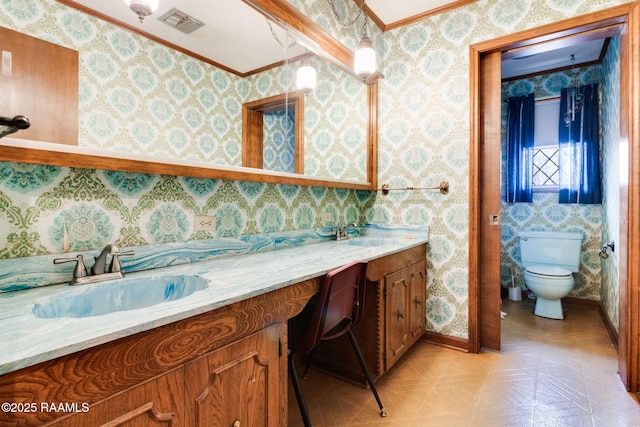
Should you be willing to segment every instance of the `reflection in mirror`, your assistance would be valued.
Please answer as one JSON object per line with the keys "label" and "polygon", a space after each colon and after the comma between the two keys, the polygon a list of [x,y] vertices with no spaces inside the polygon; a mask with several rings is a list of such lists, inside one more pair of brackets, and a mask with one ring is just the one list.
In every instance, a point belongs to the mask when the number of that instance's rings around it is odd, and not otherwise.
{"label": "reflection in mirror", "polygon": [[243,132],[242,149],[243,166],[275,171],[293,173],[303,173],[304,135],[303,131],[304,111],[304,96],[298,92],[293,94],[283,94],[243,104],[242,121]]}
{"label": "reflection in mirror", "polygon": [[263,163],[262,168],[268,170],[292,173],[296,173],[295,156],[296,151],[295,148],[296,137],[293,132],[296,115],[296,107],[285,106],[265,112],[264,117],[263,136],[264,134],[263,159]]}
{"label": "reflection in mirror", "polygon": [[[295,60],[254,74],[237,74],[113,24],[115,19],[100,19],[67,6],[77,2],[65,0],[58,3],[51,1],[62,18],[55,21],[46,20],[17,30],[39,38],[46,26],[55,25],[60,28],[47,29],[51,42],[79,51],[79,89],[78,148],[92,150],[106,150],[108,156],[135,159],[139,156],[159,161],[186,161],[204,168],[242,168],[242,105],[291,91],[300,62]],[[317,87],[304,97],[304,145],[298,154],[294,148],[293,157],[304,155],[297,172],[312,178],[367,183],[367,161],[369,128],[368,88],[351,75],[326,60],[314,56],[310,61],[317,72]],[[20,153],[14,156],[0,156],[0,160],[18,161],[45,157],[41,154]],[[151,17],[146,17],[143,30],[151,26]],[[269,31],[265,18],[260,15],[260,24]],[[55,164],[60,156],[49,155],[51,164]],[[276,31],[284,34],[283,30],[274,25]],[[250,50],[238,54],[253,55]],[[87,7],[98,3],[86,1]],[[1,116],[13,114],[0,111]]]}

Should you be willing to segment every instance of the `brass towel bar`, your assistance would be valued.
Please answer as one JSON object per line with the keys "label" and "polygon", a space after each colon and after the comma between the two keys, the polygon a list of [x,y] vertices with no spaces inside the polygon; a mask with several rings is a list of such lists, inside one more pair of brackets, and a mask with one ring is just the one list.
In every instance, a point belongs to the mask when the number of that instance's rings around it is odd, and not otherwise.
{"label": "brass towel bar", "polygon": [[381,191],[383,195],[388,195],[389,191],[404,190],[438,190],[442,194],[448,194],[449,188],[449,183],[446,181],[442,181],[438,186],[426,187],[410,187],[396,188],[392,188],[387,184],[383,184],[381,188],[377,191]]}

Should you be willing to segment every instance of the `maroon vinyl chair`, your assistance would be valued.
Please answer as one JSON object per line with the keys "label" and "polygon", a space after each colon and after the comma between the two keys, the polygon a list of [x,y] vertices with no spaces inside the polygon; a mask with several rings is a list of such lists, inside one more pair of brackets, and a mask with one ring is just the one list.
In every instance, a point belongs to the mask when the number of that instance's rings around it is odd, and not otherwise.
{"label": "maroon vinyl chair", "polygon": [[355,261],[329,272],[324,278],[319,293],[314,296],[300,314],[289,320],[289,372],[305,427],[311,426],[310,420],[304,397],[301,389],[300,380],[295,367],[295,355],[310,358],[313,351],[321,341],[334,339],[342,335],[347,334],[368,383],[380,409],[380,415],[384,417],[387,413],[383,406],[356,339],[350,327],[356,324],[362,319],[364,311],[366,272],[367,262]]}

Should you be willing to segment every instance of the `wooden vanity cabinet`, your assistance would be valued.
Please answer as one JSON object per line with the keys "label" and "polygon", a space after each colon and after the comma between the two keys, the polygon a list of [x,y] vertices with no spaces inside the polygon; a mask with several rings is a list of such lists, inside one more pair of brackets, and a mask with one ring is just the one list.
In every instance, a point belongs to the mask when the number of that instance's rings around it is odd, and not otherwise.
{"label": "wooden vanity cabinet", "polygon": [[[86,402],[69,402],[76,405],[77,411],[52,421],[46,426],[69,427],[101,426],[106,427],[124,426],[133,427],[154,427],[185,426],[184,384],[184,373],[182,368],[178,368],[138,385],[93,404]],[[65,402],[64,398],[58,397],[46,404],[58,405]],[[28,423],[24,424],[20,423],[13,425],[40,425]]]}
{"label": "wooden vanity cabinet", "polygon": [[[253,426],[278,427],[287,424],[287,320],[300,312],[319,287],[319,279],[314,278],[205,313],[110,342],[0,376],[0,402],[37,403],[38,411],[17,413],[0,412],[0,426],[58,426],[74,427],[97,426],[141,426],[202,427]],[[77,411],[41,411],[41,402],[56,404],[76,404]]]}
{"label": "wooden vanity cabinet", "polygon": [[[370,261],[367,270],[367,283],[364,316],[362,321],[352,328],[371,374],[375,381],[392,367],[425,332],[426,314],[426,244]],[[312,356],[311,363],[322,369],[365,385],[366,381],[346,335],[333,340],[322,342]]]}
{"label": "wooden vanity cabinet", "polygon": [[286,383],[286,372],[281,372],[280,360],[287,357],[286,352],[279,347],[283,337],[279,328],[272,327],[259,333],[232,344],[221,350],[207,354],[185,365],[186,426],[235,426],[276,427],[283,424],[280,418],[280,408],[287,405],[286,392],[281,389],[281,385]]}

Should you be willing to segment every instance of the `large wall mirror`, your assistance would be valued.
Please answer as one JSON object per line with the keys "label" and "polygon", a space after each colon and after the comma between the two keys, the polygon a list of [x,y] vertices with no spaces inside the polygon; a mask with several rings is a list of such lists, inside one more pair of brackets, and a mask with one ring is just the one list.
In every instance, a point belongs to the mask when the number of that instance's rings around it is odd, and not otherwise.
{"label": "large wall mirror", "polygon": [[[58,0],[41,0],[49,5],[55,19],[28,25],[15,30],[79,51],[78,143],[56,144],[41,140],[30,140],[19,132],[0,140],[0,160],[215,178],[363,189],[373,189],[376,185],[377,83],[365,85],[351,71],[352,53],[287,3],[268,0],[220,0],[215,2],[160,0],[161,8],[142,22],[122,1],[107,2]],[[284,99],[285,111],[298,105],[304,118],[298,126],[283,125],[267,138],[265,156],[274,161],[274,149],[283,144],[298,148],[279,156],[285,159],[297,159],[300,166],[290,169],[276,166],[270,170],[254,162],[253,167],[244,167],[242,106],[274,98]],[[307,94],[298,92],[295,83],[296,71],[304,59],[310,60],[317,73],[317,87]],[[157,19],[172,11],[173,6],[188,13],[194,31],[174,37],[180,31]],[[24,114],[20,111],[0,111],[0,117]],[[296,130],[302,135],[298,146],[293,140]],[[169,23],[183,18],[175,12]],[[268,123],[278,122],[269,116]]]}

